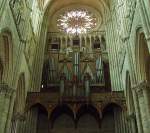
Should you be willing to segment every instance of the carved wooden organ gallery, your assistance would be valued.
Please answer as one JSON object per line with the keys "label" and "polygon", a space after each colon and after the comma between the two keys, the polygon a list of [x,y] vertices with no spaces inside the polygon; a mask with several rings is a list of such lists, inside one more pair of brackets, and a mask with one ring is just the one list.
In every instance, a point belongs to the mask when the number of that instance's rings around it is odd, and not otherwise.
{"label": "carved wooden organ gallery", "polygon": [[68,36],[58,33],[48,33],[47,40],[47,44],[45,50],[45,60],[43,66],[42,80],[41,87],[41,91],[37,93],[29,93],[27,100],[27,110],[33,106],[39,104],[45,107],[48,113],[49,119],[53,122],[53,114],[57,108],[68,108],[72,113],[75,122],[78,119],[79,111],[84,109],[94,111],[97,115],[97,117],[100,121],[103,116],[103,111],[105,107],[111,104],[115,104],[125,111],[126,109],[124,95],[122,92],[112,92],[111,87],[109,71],[109,66],[106,47],[105,36],[105,32],[94,32],[94,33],[83,35]]}

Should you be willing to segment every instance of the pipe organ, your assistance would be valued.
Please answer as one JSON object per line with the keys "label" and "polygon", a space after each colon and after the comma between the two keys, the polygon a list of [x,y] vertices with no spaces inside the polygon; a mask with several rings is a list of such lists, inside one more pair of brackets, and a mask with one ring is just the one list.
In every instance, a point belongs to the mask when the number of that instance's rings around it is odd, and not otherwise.
{"label": "pipe organ", "polygon": [[106,91],[110,90],[110,86],[108,86],[108,84],[110,85],[109,71],[107,70],[109,70],[108,65],[107,55],[106,44],[104,37],[105,34],[103,32],[101,33],[97,32],[95,33],[83,36],[85,35],[79,36],[63,36],[58,33],[48,33],[45,58],[46,59],[43,66],[43,76],[42,85],[45,89],[46,87],[48,91],[54,90],[60,92],[61,97],[62,96],[89,96],[90,92],[95,91]]}

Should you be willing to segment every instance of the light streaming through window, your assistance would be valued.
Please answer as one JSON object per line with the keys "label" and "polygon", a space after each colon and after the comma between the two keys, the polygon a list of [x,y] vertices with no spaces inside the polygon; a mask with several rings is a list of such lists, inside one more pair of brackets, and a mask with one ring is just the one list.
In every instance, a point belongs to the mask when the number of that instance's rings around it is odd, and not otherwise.
{"label": "light streaming through window", "polygon": [[58,19],[57,20],[57,25],[60,30],[61,31],[65,32],[69,34],[84,34],[90,31],[94,28],[96,27],[97,21],[96,17],[91,13],[86,10],[80,9],[76,9],[78,10],[71,10],[64,13],[60,15]]}

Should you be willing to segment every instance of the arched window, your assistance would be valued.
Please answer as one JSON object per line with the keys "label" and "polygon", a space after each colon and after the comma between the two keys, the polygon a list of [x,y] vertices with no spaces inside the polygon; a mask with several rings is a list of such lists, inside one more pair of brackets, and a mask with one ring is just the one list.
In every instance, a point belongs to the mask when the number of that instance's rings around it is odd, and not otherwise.
{"label": "arched window", "polygon": [[[3,77],[6,77],[7,73],[9,73],[9,70],[12,68],[10,67],[12,63],[12,37],[10,32],[9,31],[5,31],[1,33],[0,38],[0,54],[1,62],[3,65],[3,67],[1,67],[1,70],[3,70]],[[1,72],[2,74],[2,71]]]}
{"label": "arched window", "polygon": [[143,32],[139,32],[141,33],[138,33],[138,44],[136,56],[137,64],[136,63],[137,71],[137,77],[139,81],[146,80],[146,81],[150,81],[150,68],[149,70],[150,63],[149,58],[150,60],[150,55],[147,42],[145,36]]}
{"label": "arched window", "polygon": [[6,34],[4,34],[3,37],[4,48],[5,52],[4,50],[5,54],[5,58],[8,62],[9,60],[9,36]]}

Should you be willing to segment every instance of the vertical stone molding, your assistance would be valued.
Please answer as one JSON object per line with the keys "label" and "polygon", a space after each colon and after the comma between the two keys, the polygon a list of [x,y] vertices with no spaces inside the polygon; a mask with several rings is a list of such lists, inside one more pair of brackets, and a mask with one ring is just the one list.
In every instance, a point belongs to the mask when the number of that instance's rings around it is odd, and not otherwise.
{"label": "vertical stone molding", "polygon": [[136,119],[136,115],[133,113],[129,115],[128,114],[127,118],[129,126],[129,130],[130,129],[132,133],[137,133],[138,131],[137,132]]}
{"label": "vertical stone molding", "polygon": [[16,115],[15,113],[12,119],[11,132],[12,133],[20,133],[20,132],[22,128],[22,123],[25,119],[25,116],[24,115],[20,113],[16,113]]}
{"label": "vertical stone molding", "polygon": [[11,105],[13,101],[11,101],[11,97],[15,91],[13,91],[15,90],[11,88],[7,85],[8,84],[2,83],[0,85],[0,108],[1,106],[0,111],[1,116],[0,123],[0,133],[4,133],[7,122],[8,117],[9,113],[9,108]]}
{"label": "vertical stone molding", "polygon": [[140,108],[137,94],[136,93],[136,89],[135,91],[133,87],[132,91],[133,89],[132,93],[133,91],[133,96],[135,108],[136,119],[137,121],[138,131],[139,133],[143,133],[143,129],[141,117]]}
{"label": "vertical stone molding", "polygon": [[140,113],[142,121],[143,128],[143,132],[145,133],[149,133],[150,129],[150,97],[149,99],[150,93],[150,87],[147,81],[143,81],[141,82],[133,88],[135,89],[137,95],[140,109]]}

